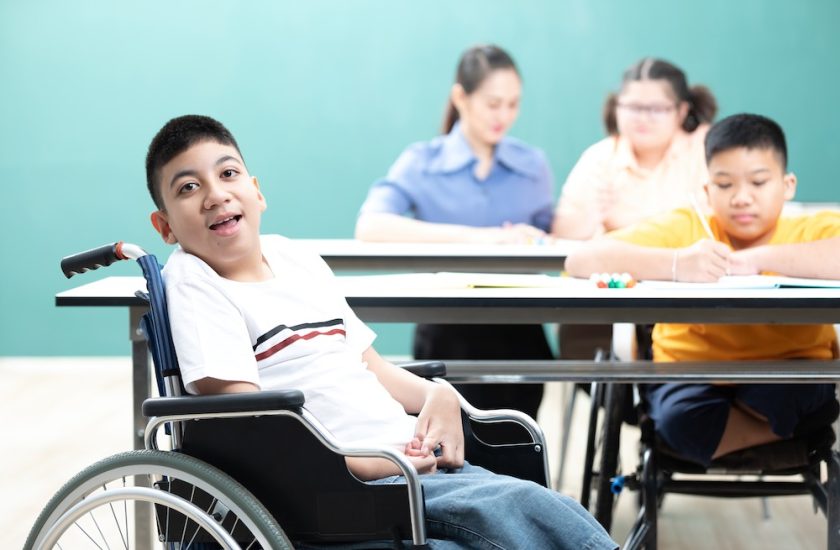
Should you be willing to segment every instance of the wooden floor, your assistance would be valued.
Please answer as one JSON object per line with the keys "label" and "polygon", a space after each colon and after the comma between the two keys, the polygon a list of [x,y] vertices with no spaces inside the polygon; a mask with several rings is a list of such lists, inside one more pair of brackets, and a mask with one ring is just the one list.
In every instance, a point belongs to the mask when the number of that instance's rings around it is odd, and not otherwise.
{"label": "wooden floor", "polygon": [[[0,549],[21,549],[28,531],[41,508],[58,488],[75,473],[92,462],[130,447],[131,366],[128,358],[20,359],[0,358],[0,425],[4,439],[0,456],[0,495]],[[681,550],[696,549],[825,549],[825,520],[814,512],[808,497],[777,498],[769,501],[770,519],[763,519],[760,500],[723,500],[669,495],[665,501],[660,520],[660,548]],[[563,491],[579,499],[579,477],[587,402],[581,397],[577,405]],[[540,419],[549,441],[553,471],[557,472],[562,385],[550,383]],[[623,540],[635,516],[633,493],[619,499],[614,536],[619,542]],[[625,429],[622,463],[627,470],[634,467],[635,434]]]}

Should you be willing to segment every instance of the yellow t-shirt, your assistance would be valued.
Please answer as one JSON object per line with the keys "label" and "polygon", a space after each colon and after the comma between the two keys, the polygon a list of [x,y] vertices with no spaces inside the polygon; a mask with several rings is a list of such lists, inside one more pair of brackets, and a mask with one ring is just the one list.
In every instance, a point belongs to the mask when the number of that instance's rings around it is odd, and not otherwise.
{"label": "yellow t-shirt", "polygon": [[[653,334],[654,360],[663,362],[680,361],[807,358],[814,359],[829,359],[833,357],[836,335],[832,325],[796,325],[656,324]],[[643,246],[667,248],[680,248],[689,246],[707,236],[697,214],[691,209],[682,208],[663,215],[654,217],[630,227],[609,233],[608,237]],[[780,218],[769,244],[774,245],[807,242],[840,236],[840,212],[825,211],[809,215]],[[713,216],[707,219],[716,239],[731,246],[730,240]]]}

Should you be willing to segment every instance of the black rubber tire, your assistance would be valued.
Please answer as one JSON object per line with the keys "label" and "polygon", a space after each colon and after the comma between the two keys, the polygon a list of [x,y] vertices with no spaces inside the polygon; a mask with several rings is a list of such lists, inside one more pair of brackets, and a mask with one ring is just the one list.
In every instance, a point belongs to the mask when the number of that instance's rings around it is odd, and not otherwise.
{"label": "black rubber tire", "polygon": [[598,461],[599,466],[596,486],[595,501],[590,508],[597,521],[609,532],[612,522],[615,497],[611,489],[612,481],[618,473],[620,449],[620,435],[624,414],[625,404],[628,397],[628,388],[625,384],[608,383],[605,388],[604,397],[604,419],[601,426],[601,436],[600,455]]}
{"label": "black rubber tire", "polygon": [[601,414],[605,384],[600,382],[591,384],[590,398],[591,396],[589,418],[587,426],[587,433],[581,488],[581,496],[580,501],[582,506],[591,511],[592,483],[595,470],[595,462],[597,454],[598,436],[598,419]]}
{"label": "black rubber tire", "polygon": [[[141,450],[127,452],[111,456],[91,465],[68,481],[48,502],[34,524],[24,546],[24,550],[40,550],[43,537],[66,511],[89,495],[101,493],[104,484],[135,476],[158,479],[163,476],[186,482],[215,498],[234,514],[239,523],[244,524],[262,548],[274,550],[293,550],[293,546],[277,522],[259,501],[244,487],[229,476],[209,464],[190,456],[172,452]],[[151,486],[151,480],[146,480],[141,486]]]}

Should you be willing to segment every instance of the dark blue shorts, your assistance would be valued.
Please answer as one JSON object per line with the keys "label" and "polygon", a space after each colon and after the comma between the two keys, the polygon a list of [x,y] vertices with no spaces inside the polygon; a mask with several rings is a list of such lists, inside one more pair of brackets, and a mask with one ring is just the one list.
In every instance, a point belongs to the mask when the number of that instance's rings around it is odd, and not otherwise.
{"label": "dark blue shorts", "polygon": [[738,401],[767,418],[774,433],[783,438],[790,438],[799,422],[835,398],[835,386],[831,384],[742,384],[735,386],[719,386],[704,384],[662,384],[646,386],[646,391],[648,415],[653,419],[658,436],[675,451],[686,458],[707,467],[722,437],[732,403]]}

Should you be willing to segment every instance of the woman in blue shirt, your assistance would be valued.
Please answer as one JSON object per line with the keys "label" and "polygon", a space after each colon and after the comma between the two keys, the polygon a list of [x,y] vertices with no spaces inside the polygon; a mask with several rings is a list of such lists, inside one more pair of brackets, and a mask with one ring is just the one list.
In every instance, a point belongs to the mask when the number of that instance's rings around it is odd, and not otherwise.
{"label": "woman in blue shirt", "polygon": [[[533,242],[543,238],[550,228],[553,214],[553,179],[544,153],[506,134],[518,116],[521,92],[520,76],[511,57],[497,46],[475,46],[461,56],[443,125],[443,135],[408,147],[391,167],[386,177],[374,183],[362,208],[356,226],[356,237],[361,240],[403,242],[517,243]],[[552,355],[541,325],[417,325],[413,352],[417,359],[550,359]],[[541,384],[493,384],[489,385],[463,385],[458,388],[472,403],[481,408],[516,408],[536,417],[543,389]]]}

